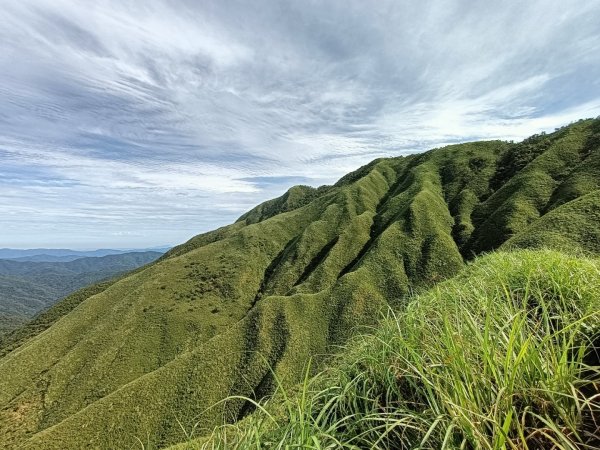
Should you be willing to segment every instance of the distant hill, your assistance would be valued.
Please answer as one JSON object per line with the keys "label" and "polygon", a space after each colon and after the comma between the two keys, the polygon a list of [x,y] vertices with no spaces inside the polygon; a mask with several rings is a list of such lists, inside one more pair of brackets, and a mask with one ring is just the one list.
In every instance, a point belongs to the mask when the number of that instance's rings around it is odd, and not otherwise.
{"label": "distant hill", "polygon": [[153,251],[163,253],[171,248],[163,245],[163,247],[156,247],[141,249],[101,249],[85,251],[66,249],[49,249],[45,248],[29,249],[16,249],[4,248],[0,249],[0,259],[11,259],[20,261],[43,262],[67,262],[86,257],[99,257],[136,252],[146,252]]}
{"label": "distant hill", "polygon": [[97,257],[87,257],[65,262],[37,262],[9,259],[0,259],[0,333],[15,328],[24,323],[36,314],[70,293],[85,286],[93,283],[139,267],[153,261],[163,254],[159,252],[133,252]]}
{"label": "distant hill", "polygon": [[18,257],[14,258],[3,258],[5,259],[9,259],[13,261],[34,262],[67,262],[82,258],[87,256],[75,255],[65,255],[59,256],[44,254],[37,254],[35,255]]}
{"label": "distant hill", "polygon": [[[131,274],[77,291],[39,315],[29,326],[13,331],[0,347],[0,441],[7,449],[161,448],[210,433],[216,426],[237,421],[240,430],[255,413],[256,401],[273,393],[278,385],[292,392],[304,376],[308,361],[319,371],[338,348],[365,327],[372,329],[389,310],[405,321],[391,323],[383,337],[409,338],[413,352],[389,363],[383,338],[379,354],[369,351],[348,371],[351,380],[364,381],[364,390],[340,391],[335,383],[326,392],[339,396],[341,408],[317,417],[296,415],[300,410],[278,411],[300,436],[309,424],[331,422],[326,432],[375,439],[395,438],[388,448],[442,448],[490,448],[527,448],[522,441],[533,436],[530,448],[551,448],[556,429],[574,441],[583,439],[587,425],[599,422],[575,410],[589,399],[583,391],[575,403],[562,399],[563,393],[600,386],[600,379],[581,384],[587,374],[568,358],[589,356],[582,345],[597,341],[597,324],[577,319],[588,306],[597,308],[597,260],[600,250],[600,119],[580,121],[550,134],[535,135],[519,143],[490,141],[453,145],[414,155],[377,160],[343,177],[335,185],[318,188],[296,187],[283,196],[253,208],[233,224],[197,236]],[[497,252],[447,287],[449,296],[434,288],[426,297],[425,309],[407,306],[412,297],[454,277],[488,252]],[[392,411],[401,402],[417,411],[396,422],[367,422],[360,412],[369,406],[374,413]],[[432,369],[438,383],[457,381],[444,392],[450,394],[436,402],[422,368]],[[285,431],[279,440],[267,434],[248,448],[287,448]],[[564,322],[554,311],[564,311],[566,324],[576,324],[581,333],[543,338]],[[503,403],[480,414],[470,403],[455,403],[472,395],[483,405],[500,397]],[[554,393],[560,413],[571,422],[547,422],[558,418],[541,391]],[[316,440],[289,448],[341,448],[335,441],[323,446]],[[343,399],[359,413],[341,425],[336,419],[348,413]],[[510,369],[527,355],[530,365],[515,375]],[[383,355],[381,378],[368,364]],[[453,348],[452,361],[440,357],[443,344]],[[544,251],[525,253],[522,249],[550,248],[571,256]],[[485,445],[489,428],[499,429],[494,441]],[[374,442],[355,441],[356,448],[377,448]],[[462,377],[481,372],[484,384]],[[397,388],[397,396],[386,396],[386,382]],[[463,356],[470,356],[470,370],[462,370]],[[233,448],[228,442],[198,448]],[[261,422],[268,428],[280,423],[268,417]],[[411,335],[405,335],[397,323],[410,325]],[[457,406],[450,412],[435,409],[442,404]],[[423,431],[420,441],[401,441]],[[493,334],[478,334],[482,322]],[[567,377],[567,369],[579,370],[578,377]],[[467,428],[465,417],[472,419],[476,431]],[[532,389],[515,392],[523,381]],[[573,444],[559,448],[596,448]],[[454,333],[454,325],[463,326],[462,334]],[[18,270],[3,262],[5,272]],[[545,350],[560,344],[558,353]]]}
{"label": "distant hill", "polygon": [[69,257],[73,256],[84,257],[100,257],[115,254],[127,253],[127,250],[101,249],[86,251],[82,251],[67,249],[52,249],[46,248],[24,249],[1,248],[0,251],[0,259],[8,259],[39,256],[44,255],[51,257]]}

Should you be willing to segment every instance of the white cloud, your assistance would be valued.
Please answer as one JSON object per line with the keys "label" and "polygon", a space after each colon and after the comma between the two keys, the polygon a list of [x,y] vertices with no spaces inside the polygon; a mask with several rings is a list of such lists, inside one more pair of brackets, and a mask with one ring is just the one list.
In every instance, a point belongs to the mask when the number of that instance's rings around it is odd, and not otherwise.
{"label": "white cloud", "polygon": [[[5,5],[0,12],[0,94],[4,100],[0,105],[0,193],[5,201],[2,245],[51,245],[33,239],[49,239],[59,245],[95,246],[175,243],[196,233],[227,223],[253,204],[283,192],[293,176],[315,184],[329,182],[376,157],[418,151],[465,139],[517,139],[582,118],[600,114],[600,31],[597,25],[599,1],[470,2],[465,0],[412,2],[380,1],[285,2],[228,0],[186,1],[105,0],[89,4],[67,0],[26,0]],[[277,178],[278,182],[261,183],[264,176]]]}

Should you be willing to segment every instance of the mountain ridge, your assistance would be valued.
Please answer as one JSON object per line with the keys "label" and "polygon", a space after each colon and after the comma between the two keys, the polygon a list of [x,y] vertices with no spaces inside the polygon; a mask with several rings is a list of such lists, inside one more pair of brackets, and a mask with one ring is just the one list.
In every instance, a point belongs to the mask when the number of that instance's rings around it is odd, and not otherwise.
{"label": "mountain ridge", "polygon": [[131,249],[108,249],[80,250],[49,248],[26,249],[0,248],[0,259],[6,260],[7,259],[18,261],[31,262],[68,262],[77,259],[87,257],[100,257],[120,254],[145,252],[154,251],[164,253],[171,248],[167,246],[158,247]]}
{"label": "mountain ridge", "polygon": [[0,359],[0,434],[11,448],[115,447],[135,444],[135,437],[146,437],[155,446],[165,446],[183,439],[181,427],[207,432],[224,421],[237,421],[251,412],[253,403],[240,399],[219,403],[231,394],[256,399],[273,391],[273,372],[284,385],[296,383],[307,360],[324,355],[351,336],[357,327],[374,324],[387,307],[401,307],[410,295],[458,273],[473,256],[499,248],[536,248],[555,245],[585,254],[598,252],[598,228],[592,219],[599,214],[600,166],[600,119],[588,119],[546,135],[538,135],[517,144],[499,141],[458,144],[416,155],[376,160],[325,188],[293,188],[283,196],[256,206],[235,223],[195,237],[170,251],[148,267],[79,299],[56,320]]}

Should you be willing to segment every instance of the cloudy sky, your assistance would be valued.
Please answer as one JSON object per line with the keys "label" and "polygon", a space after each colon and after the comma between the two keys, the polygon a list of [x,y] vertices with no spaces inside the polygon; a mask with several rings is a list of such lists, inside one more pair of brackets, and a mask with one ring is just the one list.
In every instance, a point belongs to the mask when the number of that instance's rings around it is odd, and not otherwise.
{"label": "cloudy sky", "polygon": [[295,184],[323,185],[375,158],[424,150],[447,143],[479,139],[516,139],[600,113],[600,0],[429,1],[191,0],[170,1],[122,0],[89,2],[70,0],[0,0],[0,197],[4,211],[0,218],[0,247],[136,247],[178,243],[198,233],[227,223],[258,202],[276,196]]}

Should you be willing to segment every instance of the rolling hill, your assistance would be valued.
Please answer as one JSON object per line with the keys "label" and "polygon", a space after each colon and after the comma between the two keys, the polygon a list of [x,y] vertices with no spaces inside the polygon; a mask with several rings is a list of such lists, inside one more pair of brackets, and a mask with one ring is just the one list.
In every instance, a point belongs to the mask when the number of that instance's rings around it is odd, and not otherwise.
{"label": "rolling hill", "polygon": [[[8,259],[25,260],[43,262],[59,262],[60,259],[67,258],[71,260],[84,257],[101,257],[115,254],[128,253],[124,250],[106,249],[101,249],[86,251],[82,251],[67,249],[52,249],[44,248],[22,249],[0,248],[0,259]],[[58,261],[53,259],[58,257]]]}
{"label": "rolling hill", "polygon": [[19,336],[2,344],[5,355],[0,360],[0,437],[7,448],[53,449],[74,448],[128,448],[144,443],[147,449],[183,442],[192,429],[196,435],[209,434],[215,426],[249,417],[255,409],[255,401],[273,392],[275,385],[292,386],[301,380],[308,360],[320,368],[337,345],[345,343],[363,326],[375,325],[390,307],[402,312],[411,296],[458,274],[468,262],[487,252],[550,248],[594,259],[599,252],[600,233],[600,119],[580,121],[550,134],[535,135],[519,143],[492,141],[454,145],[411,156],[376,160],[339,180],[335,185],[316,188],[301,186],[244,214],[236,223],[198,236],[171,250],[154,263],[120,279],[93,286],[56,303],[36,325],[19,331]]}
{"label": "rolling hill", "polygon": [[153,261],[163,254],[158,252],[133,252],[97,257],[86,257],[64,262],[45,262],[25,261],[18,259],[0,259],[0,332],[5,332],[15,328],[29,320],[33,316],[67,295],[85,286],[139,267]]}

